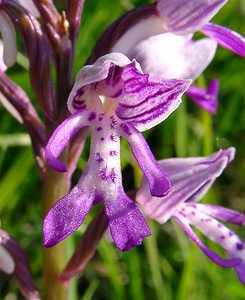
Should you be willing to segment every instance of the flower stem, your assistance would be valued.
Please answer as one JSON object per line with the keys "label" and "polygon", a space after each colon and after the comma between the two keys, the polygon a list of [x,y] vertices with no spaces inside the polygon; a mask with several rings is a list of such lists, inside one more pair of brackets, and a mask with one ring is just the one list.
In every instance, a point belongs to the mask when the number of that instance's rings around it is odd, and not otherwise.
{"label": "flower stem", "polygon": [[204,128],[203,143],[203,155],[210,155],[210,154],[213,150],[213,134],[212,121],[212,117],[208,111],[202,110],[201,113],[202,123]]}
{"label": "flower stem", "polygon": [[[64,270],[65,264],[67,260],[66,253],[66,241],[64,241],[53,247],[49,248],[43,248],[43,268],[44,300],[68,300],[68,286],[61,282],[57,279],[59,274]],[[42,195],[42,203],[43,215],[44,217],[56,201],[66,194],[69,190],[70,185],[68,180],[66,174],[58,173],[48,168],[44,180]]]}
{"label": "flower stem", "polygon": [[[203,155],[209,155],[213,150],[213,136],[212,119],[212,115],[210,115],[210,113],[205,110],[201,109],[200,112],[200,117],[203,127],[204,131],[203,136]],[[198,85],[202,88],[206,88],[207,85],[206,84],[204,75],[201,75],[197,80]]]}
{"label": "flower stem", "polygon": [[175,148],[177,157],[184,157],[187,155],[188,149],[187,144],[188,146],[188,128],[187,117],[186,106],[185,99],[175,113],[176,115],[176,124],[175,129],[176,127],[175,136]]}

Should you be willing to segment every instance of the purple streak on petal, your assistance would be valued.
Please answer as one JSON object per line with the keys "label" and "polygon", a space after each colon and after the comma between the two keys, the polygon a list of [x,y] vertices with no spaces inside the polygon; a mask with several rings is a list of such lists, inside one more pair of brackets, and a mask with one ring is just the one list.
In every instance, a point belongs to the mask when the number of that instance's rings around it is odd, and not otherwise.
{"label": "purple streak on petal", "polygon": [[110,231],[113,239],[117,246],[121,251],[126,251],[131,249],[132,247],[140,245],[142,242],[144,237],[151,235],[150,230],[143,216],[139,210],[134,202],[130,199],[122,191],[118,193],[117,198],[109,199],[105,199],[105,209],[109,222]]}
{"label": "purple streak on petal", "polygon": [[26,299],[31,300],[40,300],[41,298],[35,286],[29,264],[28,258],[25,252],[16,240],[10,236],[4,231],[0,229],[0,244],[6,249],[13,259],[15,264],[14,274],[20,286],[21,292]]}
{"label": "purple streak on petal", "polygon": [[245,224],[245,215],[242,213],[226,208],[217,205],[205,204],[196,204],[199,210],[205,213],[222,221],[227,222],[233,224],[239,225],[241,226]]}
{"label": "purple streak on petal", "polygon": [[[177,158],[173,158],[161,160],[159,162],[166,170],[170,178],[177,176],[177,173],[180,172],[182,173],[191,168],[194,170],[198,168],[203,165],[208,167],[208,166],[217,163],[215,162],[219,162],[219,164],[220,168],[217,169],[217,173],[213,174],[217,177],[219,176],[227,165],[229,163],[234,159],[235,152],[235,148],[231,147],[229,148],[224,150],[222,149],[206,157],[199,157]],[[227,161],[226,162],[223,166],[223,160]]]}
{"label": "purple streak on petal", "polygon": [[219,82],[217,79],[213,79],[210,83],[207,89],[208,90],[202,89],[196,86],[192,86],[188,89],[186,93],[197,105],[206,110],[211,114],[215,114],[217,110],[218,104],[218,98]]}
{"label": "purple streak on petal", "polygon": [[121,135],[125,137],[142,171],[146,177],[148,181],[150,189],[152,195],[159,197],[165,195],[169,192],[170,188],[170,183],[166,173],[159,165],[155,159],[149,147],[144,138],[139,131],[132,126],[128,124],[121,124]]}
{"label": "purple streak on petal", "polygon": [[49,140],[45,150],[46,160],[48,165],[55,170],[61,172],[66,172],[66,167],[64,163],[57,159],[64,149],[68,143],[77,133],[80,129],[88,124],[87,112],[82,111],[77,111],[60,124],[54,132]]}
{"label": "purple streak on petal", "polygon": [[152,127],[158,124],[168,117],[179,105],[181,101],[181,97],[190,84],[190,80],[166,80],[157,78],[151,75],[142,74],[136,67],[135,62],[125,67],[121,76],[122,76],[124,88],[124,94],[119,98],[119,102],[116,113],[119,118],[133,124],[138,130],[143,131]]}
{"label": "purple streak on petal", "polygon": [[199,29],[211,19],[228,0],[214,0],[210,1],[198,0],[157,0],[157,9],[167,31],[177,33],[184,34],[197,31]]}
{"label": "purple streak on petal", "polygon": [[202,197],[207,191],[215,180],[222,172],[228,163],[234,156],[234,148],[230,148],[226,150],[221,150],[207,157],[186,158],[168,159],[159,161],[159,163],[168,175],[171,183],[171,189],[169,194],[159,199],[151,196],[146,180],[143,180],[141,187],[136,196],[136,201],[142,205],[147,216],[161,223],[165,223],[173,214],[179,206],[184,202],[189,202],[200,201]]}
{"label": "purple streak on petal", "polygon": [[245,37],[239,34],[238,33],[227,28],[216,24],[211,23],[207,23],[201,30],[203,33],[213,39],[224,48],[228,49],[238,55],[242,57],[245,57]]}
{"label": "purple streak on petal", "polygon": [[45,218],[43,226],[44,240],[44,246],[49,247],[54,246],[73,232],[81,225],[88,213],[90,209],[93,204],[94,196],[94,192],[87,190],[86,191],[77,185],[66,195],[55,204],[48,213]]}
{"label": "purple streak on petal", "polygon": [[214,262],[222,267],[227,268],[234,267],[240,264],[241,262],[240,258],[224,259],[222,258],[203,244],[199,238],[194,232],[191,228],[187,220],[182,216],[178,214],[174,216],[174,218],[182,227],[186,233],[197,245],[203,252],[207,257],[208,257]]}
{"label": "purple streak on petal", "polygon": [[[116,66],[122,67],[128,64],[130,64],[130,60],[126,56],[121,53],[111,53],[101,57],[93,64],[84,66],[79,72],[76,78],[76,80],[68,98],[68,108],[70,112],[74,112],[76,109],[73,104],[74,100],[77,96],[78,91],[87,86],[91,85],[91,84],[99,82],[107,78],[113,64],[118,65]],[[78,96],[78,102],[80,99]],[[87,92],[90,93],[90,91]]]}

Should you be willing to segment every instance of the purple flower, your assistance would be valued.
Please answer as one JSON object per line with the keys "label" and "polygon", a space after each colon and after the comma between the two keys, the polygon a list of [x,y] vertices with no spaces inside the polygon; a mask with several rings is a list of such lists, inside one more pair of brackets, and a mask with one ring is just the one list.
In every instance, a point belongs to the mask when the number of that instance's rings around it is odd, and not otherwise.
{"label": "purple flower", "polygon": [[[214,24],[208,22],[221,8],[227,1],[223,0],[213,0],[209,1],[201,0],[159,0],[154,3],[130,11],[112,24],[102,35],[95,48],[91,58],[97,57],[107,52],[122,52],[130,58],[139,61],[144,72],[166,78],[196,79],[202,73],[212,60],[216,51],[217,43],[239,55],[245,58],[245,39],[237,33],[227,28]],[[212,104],[200,105],[202,108],[206,109],[212,113],[217,105],[217,99],[213,98]],[[208,37],[197,40],[192,40],[193,34],[199,30]],[[204,97],[198,104],[208,101],[205,92]]]}
{"label": "purple flower", "polygon": [[[170,193],[164,197],[160,198],[152,197],[144,181],[136,197],[137,202],[141,204],[146,215],[162,224],[166,222],[171,218],[175,219],[183,228],[187,234],[209,258],[222,267],[233,267],[235,268],[242,283],[245,284],[245,243],[232,231],[219,222],[220,221],[244,226],[245,220],[244,214],[222,207],[215,205],[198,203],[213,183],[215,179],[219,176],[227,165],[234,157],[235,148],[230,148],[226,150],[221,150],[208,157],[186,158],[168,159],[160,161],[160,165],[166,170],[169,176],[172,186]],[[230,258],[225,260],[205,246],[200,239],[191,228],[193,226],[214,242],[219,244],[228,254]]]}
{"label": "purple flower", "polygon": [[51,137],[46,148],[46,157],[48,165],[58,171],[66,171],[65,165],[58,158],[64,148],[81,127],[88,126],[92,127],[92,136],[89,161],[80,179],[71,192],[58,201],[46,216],[43,227],[45,240],[45,246],[53,246],[73,232],[81,225],[92,205],[104,200],[105,209],[109,222],[111,234],[116,245],[123,251],[141,243],[144,237],[150,235],[150,231],[143,217],[135,204],[126,195],[123,189],[120,165],[120,135],[125,138],[148,181],[151,192],[154,196],[162,196],[169,192],[170,184],[166,174],[154,158],[146,142],[140,132],[150,128],[163,121],[172,112],[177,108],[180,103],[182,94],[189,86],[190,82],[186,80],[164,80],[142,73],[140,67],[136,61],[131,62],[124,54],[112,53],[97,60],[94,64],[83,67],[79,73],[68,100],[68,108],[73,114],[57,128]]}

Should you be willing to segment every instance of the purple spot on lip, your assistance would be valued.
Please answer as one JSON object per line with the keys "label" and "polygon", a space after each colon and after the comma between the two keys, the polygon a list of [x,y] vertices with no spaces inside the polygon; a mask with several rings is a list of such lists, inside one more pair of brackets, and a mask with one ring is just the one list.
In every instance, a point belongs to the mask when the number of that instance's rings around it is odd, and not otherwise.
{"label": "purple spot on lip", "polygon": [[102,168],[100,171],[100,175],[99,173],[101,180],[115,183],[117,176],[114,170],[114,168],[111,169],[109,173],[107,170],[107,167]]}
{"label": "purple spot on lip", "polygon": [[237,250],[242,250],[244,248],[242,243],[237,243],[236,246]]}
{"label": "purple spot on lip", "polygon": [[116,135],[111,134],[110,136],[110,140],[116,142],[116,140],[117,142]]}
{"label": "purple spot on lip", "polygon": [[102,129],[102,127],[100,126],[96,128],[97,131],[101,131]]}
{"label": "purple spot on lip", "polygon": [[222,235],[221,238],[223,241],[225,238],[225,236]]}
{"label": "purple spot on lip", "polygon": [[106,167],[100,170],[100,178],[105,181],[107,180],[107,175],[106,174],[107,168]]}
{"label": "purple spot on lip", "polygon": [[104,137],[103,137],[99,140],[104,141]]}
{"label": "purple spot on lip", "polygon": [[109,117],[111,118],[111,121],[110,125],[111,129],[115,129],[116,127],[116,125],[117,121],[116,121],[114,116]]}
{"label": "purple spot on lip", "polygon": [[102,121],[104,116],[104,113],[100,113],[102,114],[99,114],[98,119],[100,121]]}
{"label": "purple spot on lip", "polygon": [[224,226],[222,224],[218,223],[217,226],[218,228],[222,228]]}
{"label": "purple spot on lip", "polygon": [[88,120],[91,121],[95,119],[96,117],[96,115],[93,111],[89,116]]}
{"label": "purple spot on lip", "polygon": [[110,150],[110,156],[116,156],[118,152],[114,150]]}
{"label": "purple spot on lip", "polygon": [[117,177],[116,172],[115,174],[114,168],[112,168],[110,173],[109,176],[109,177],[113,183],[114,183]]}
{"label": "purple spot on lip", "polygon": [[97,152],[96,155],[96,160],[99,164],[100,163],[104,161],[100,154],[100,153]]}

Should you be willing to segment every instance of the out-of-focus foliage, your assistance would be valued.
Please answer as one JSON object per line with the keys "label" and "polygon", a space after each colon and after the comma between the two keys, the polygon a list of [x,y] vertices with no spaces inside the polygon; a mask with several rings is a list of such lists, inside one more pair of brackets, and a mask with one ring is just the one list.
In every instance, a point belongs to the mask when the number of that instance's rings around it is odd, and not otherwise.
{"label": "out-of-focus foliage", "polygon": [[[153,236],[149,238],[139,247],[127,253],[122,253],[111,244],[102,241],[95,257],[78,280],[78,290],[72,289],[72,299],[81,299],[129,299],[142,300],[147,299],[170,300],[245,300],[245,290],[238,280],[234,271],[220,268],[207,259],[187,238],[177,224],[171,223],[161,226],[151,222]],[[245,97],[244,83],[245,77],[244,60],[226,50],[219,48],[216,57],[198,82],[202,84],[215,77],[220,80],[219,108],[217,114],[212,118],[186,98],[182,107],[163,123],[153,130],[147,131],[146,135],[152,150],[158,159],[179,155],[189,156],[203,155],[215,150],[233,145],[237,148],[236,159],[228,168],[205,199],[213,203],[218,203],[245,212],[245,159],[244,155],[245,143],[245,111],[244,107]],[[0,105],[0,214],[2,226],[20,241],[21,245],[27,250],[36,279],[37,285],[41,286],[40,256],[41,238],[40,182],[34,166],[34,162],[27,136],[17,135],[24,133],[24,129]],[[114,20],[128,9],[147,2],[140,0],[131,1],[127,0],[115,1],[103,0],[97,1],[86,1],[83,18],[76,48],[74,74],[82,67],[102,30]],[[214,19],[216,23],[225,25],[245,35],[245,0],[233,0],[228,3]],[[8,71],[9,76],[17,83],[33,98],[24,60],[20,57],[17,64]],[[0,299],[6,299],[7,295],[12,295],[12,299],[21,299],[15,281],[8,276],[0,272]],[[130,155],[126,144],[122,144],[122,164],[124,168],[125,187],[133,188],[131,180],[137,172],[128,162]],[[77,242],[85,227],[85,223],[70,239],[73,244]],[[80,172],[86,161],[86,150],[79,164]],[[240,235],[245,238],[244,229],[240,229]],[[64,1],[56,1],[62,7]],[[91,213],[87,221],[91,220]],[[215,250],[220,250],[212,245]]]}

